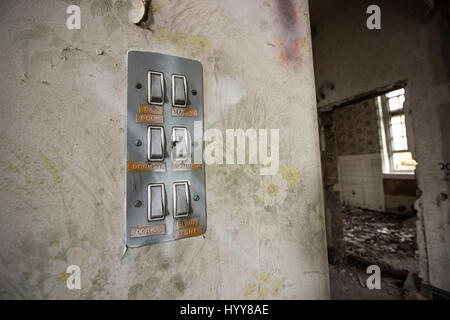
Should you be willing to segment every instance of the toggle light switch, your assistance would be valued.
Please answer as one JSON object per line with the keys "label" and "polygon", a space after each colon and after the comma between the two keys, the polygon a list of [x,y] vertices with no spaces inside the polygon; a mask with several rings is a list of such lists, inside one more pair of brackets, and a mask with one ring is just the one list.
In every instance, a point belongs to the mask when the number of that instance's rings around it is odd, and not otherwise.
{"label": "toggle light switch", "polygon": [[185,161],[188,159],[190,152],[189,148],[190,144],[188,132],[186,128],[180,127],[173,127],[172,132],[172,140],[173,152],[174,152],[173,156],[173,160],[176,161]]}
{"label": "toggle light switch", "polygon": [[166,208],[166,203],[165,198],[166,200],[165,188],[164,184],[148,184],[148,221],[164,220],[165,216]]}
{"label": "toggle light switch", "polygon": [[164,103],[165,90],[164,81],[164,77],[163,73],[154,71],[149,71],[148,74],[148,104],[163,105]]}
{"label": "toggle light switch", "polygon": [[163,161],[165,152],[165,141],[164,128],[162,127],[148,126],[148,161]]}
{"label": "toggle light switch", "polygon": [[180,182],[173,182],[173,210],[175,218],[189,216],[190,200],[189,184],[185,181]]}
{"label": "toggle light switch", "polygon": [[206,195],[203,132],[204,112],[204,94],[203,67],[199,61],[159,53],[136,50],[129,50],[127,54],[126,95],[127,106],[126,117],[126,204],[126,246],[132,248],[199,236],[205,233],[207,229]]}
{"label": "toggle light switch", "polygon": [[172,103],[174,107],[186,107],[187,105],[187,100],[188,96],[187,91],[187,81],[185,76],[179,75],[172,75]]}

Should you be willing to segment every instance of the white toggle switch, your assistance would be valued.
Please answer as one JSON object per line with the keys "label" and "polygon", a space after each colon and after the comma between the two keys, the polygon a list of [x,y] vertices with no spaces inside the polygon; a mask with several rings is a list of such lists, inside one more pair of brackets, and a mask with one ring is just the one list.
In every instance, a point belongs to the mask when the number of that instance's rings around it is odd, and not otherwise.
{"label": "white toggle switch", "polygon": [[189,158],[190,152],[189,145],[190,147],[190,141],[187,129],[182,127],[173,127],[172,135],[173,157],[173,161],[185,161]]}
{"label": "white toggle switch", "polygon": [[175,218],[188,216],[190,209],[190,199],[189,184],[185,181],[180,182],[173,182],[173,210]]}
{"label": "white toggle switch", "polygon": [[164,105],[165,88],[164,83],[164,77],[163,73],[154,71],[149,71],[148,74],[148,102],[149,104],[160,105]]}
{"label": "white toggle switch", "polygon": [[188,96],[187,92],[187,81],[185,76],[179,75],[172,75],[172,103],[174,107],[186,107],[187,105]]}
{"label": "white toggle switch", "polygon": [[162,220],[165,218],[166,206],[165,197],[166,199],[165,188],[164,184],[148,184],[148,221]]}
{"label": "white toggle switch", "polygon": [[148,126],[148,161],[163,161],[165,152],[165,143],[164,128],[162,127]]}

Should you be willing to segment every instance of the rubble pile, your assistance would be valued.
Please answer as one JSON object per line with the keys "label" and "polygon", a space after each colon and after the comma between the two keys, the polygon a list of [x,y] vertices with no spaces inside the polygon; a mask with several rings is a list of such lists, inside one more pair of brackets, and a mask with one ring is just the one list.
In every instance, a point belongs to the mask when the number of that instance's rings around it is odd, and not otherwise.
{"label": "rubble pile", "polygon": [[368,261],[377,262],[383,262],[389,264],[393,261],[417,259],[417,252],[416,233],[414,223],[405,220],[409,218],[393,214],[350,208],[343,209],[344,235],[347,254],[355,255]]}

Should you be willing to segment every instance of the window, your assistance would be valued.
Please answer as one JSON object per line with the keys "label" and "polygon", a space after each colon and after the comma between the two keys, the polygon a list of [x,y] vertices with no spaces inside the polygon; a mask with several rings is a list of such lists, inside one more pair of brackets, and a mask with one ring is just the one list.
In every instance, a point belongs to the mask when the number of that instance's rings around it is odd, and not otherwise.
{"label": "window", "polygon": [[382,143],[383,159],[383,173],[414,173],[417,163],[412,157],[411,153],[409,150],[406,129],[404,109],[405,97],[405,89],[401,88],[390,92],[384,95],[377,97],[377,101],[379,109],[380,121],[380,134]]}

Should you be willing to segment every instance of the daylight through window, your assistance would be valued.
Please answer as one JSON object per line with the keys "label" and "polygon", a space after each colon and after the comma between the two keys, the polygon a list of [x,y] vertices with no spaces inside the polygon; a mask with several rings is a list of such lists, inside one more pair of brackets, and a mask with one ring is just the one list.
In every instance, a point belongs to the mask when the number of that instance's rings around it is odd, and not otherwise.
{"label": "daylight through window", "polygon": [[401,88],[390,92],[377,98],[379,108],[380,118],[381,138],[384,157],[383,169],[384,173],[414,173],[417,163],[413,158],[409,149],[406,128],[404,108],[405,98],[405,89]]}

